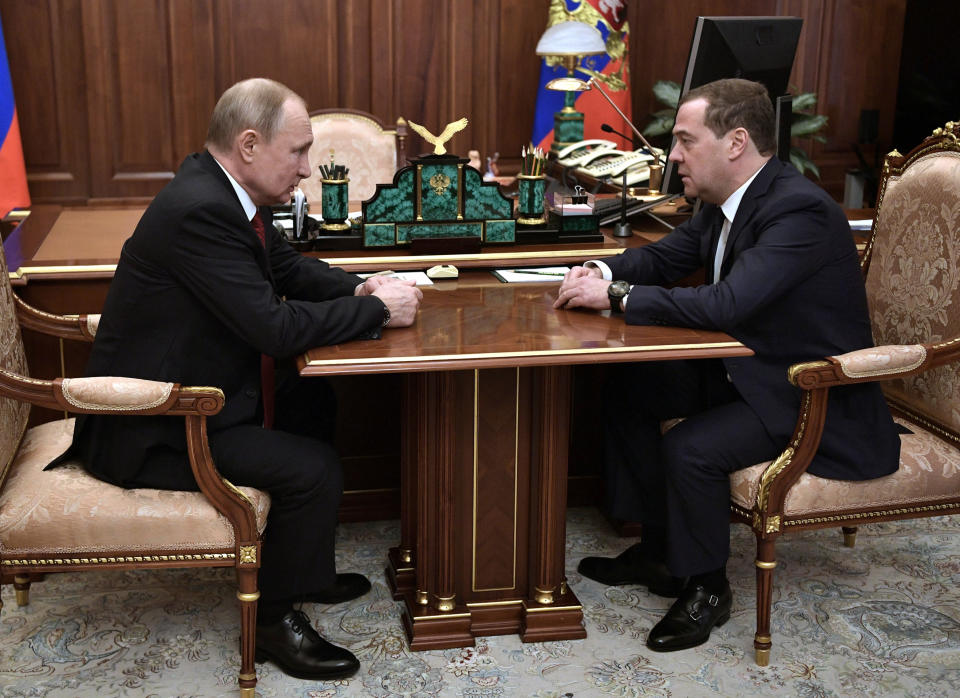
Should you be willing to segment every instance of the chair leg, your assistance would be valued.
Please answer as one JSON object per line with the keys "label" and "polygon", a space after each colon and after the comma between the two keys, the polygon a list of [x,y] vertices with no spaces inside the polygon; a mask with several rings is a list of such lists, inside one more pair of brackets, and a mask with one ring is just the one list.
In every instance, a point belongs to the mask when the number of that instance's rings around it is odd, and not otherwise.
{"label": "chair leg", "polygon": [[852,549],[855,545],[858,528],[856,527],[842,527],[842,530],[844,542],[844,546]]}
{"label": "chair leg", "polygon": [[237,595],[241,605],[241,635],[240,639],[241,665],[238,681],[242,698],[255,698],[257,679],[255,664],[255,637],[257,602],[260,596],[257,586],[258,575],[256,568],[245,569],[237,568],[238,585],[239,589]]}
{"label": "chair leg", "polygon": [[772,591],[773,571],[776,566],[774,546],[776,540],[763,540],[758,537],[757,544],[757,557],[755,561],[757,591],[756,595],[757,617],[757,626],[754,640],[755,660],[758,666],[767,666],[769,662],[772,640],[770,632],[770,619],[772,600]]}
{"label": "chair leg", "polygon": [[29,593],[31,582],[31,577],[28,575],[15,575],[14,580],[15,597],[18,607],[29,605]]}

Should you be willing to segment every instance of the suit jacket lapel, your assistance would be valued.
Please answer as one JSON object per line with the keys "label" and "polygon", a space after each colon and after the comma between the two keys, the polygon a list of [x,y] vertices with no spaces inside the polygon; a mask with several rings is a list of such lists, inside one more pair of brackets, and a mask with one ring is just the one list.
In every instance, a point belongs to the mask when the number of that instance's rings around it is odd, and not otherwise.
{"label": "suit jacket lapel", "polygon": [[745,228],[757,209],[760,202],[766,194],[772,182],[782,169],[783,165],[777,157],[772,157],[759,172],[744,194],[739,206],[734,220],[731,225],[724,251],[724,256],[720,267],[723,274],[727,271],[732,252],[735,248],[737,239]]}
{"label": "suit jacket lapel", "polygon": [[[202,167],[215,176],[224,188],[227,196],[236,203],[241,215],[245,216],[242,206],[232,185],[221,167],[208,151],[204,150],[199,157],[199,161]],[[261,245],[251,223],[244,232],[249,231],[249,240],[254,248],[257,260],[265,276],[273,283],[267,257],[270,237],[269,232],[265,233],[265,245]],[[267,226],[272,226],[272,211],[267,207],[260,207],[259,209],[266,231],[271,229]]]}

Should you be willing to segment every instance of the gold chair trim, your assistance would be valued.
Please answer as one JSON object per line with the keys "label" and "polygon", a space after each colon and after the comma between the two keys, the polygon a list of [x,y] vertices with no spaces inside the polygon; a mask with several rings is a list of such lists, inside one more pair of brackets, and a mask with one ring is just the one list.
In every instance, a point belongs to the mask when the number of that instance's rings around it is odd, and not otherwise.
{"label": "gold chair trim", "polygon": [[126,556],[92,557],[19,559],[15,558],[3,559],[0,563],[3,567],[77,565],[119,564],[161,562],[220,561],[235,560],[235,553],[212,553]]}

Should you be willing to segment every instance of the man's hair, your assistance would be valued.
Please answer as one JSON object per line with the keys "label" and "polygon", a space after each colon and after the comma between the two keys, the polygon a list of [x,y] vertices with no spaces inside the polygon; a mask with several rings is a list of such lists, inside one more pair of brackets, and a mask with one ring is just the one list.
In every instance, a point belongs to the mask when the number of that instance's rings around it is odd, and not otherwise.
{"label": "man's hair", "polygon": [[284,104],[291,99],[297,100],[303,105],[303,100],[297,94],[281,83],[265,78],[252,78],[237,83],[226,90],[219,99],[213,111],[208,128],[206,144],[228,152],[235,137],[244,130],[253,129],[262,135],[266,141],[270,142],[282,126]]}
{"label": "man's hair", "polygon": [[760,83],[737,78],[714,81],[690,90],[680,99],[678,107],[688,102],[698,99],[704,99],[708,103],[704,118],[705,125],[719,138],[733,129],[741,127],[747,131],[761,155],[772,155],[776,150],[776,137],[775,116],[772,103],[765,86]]}

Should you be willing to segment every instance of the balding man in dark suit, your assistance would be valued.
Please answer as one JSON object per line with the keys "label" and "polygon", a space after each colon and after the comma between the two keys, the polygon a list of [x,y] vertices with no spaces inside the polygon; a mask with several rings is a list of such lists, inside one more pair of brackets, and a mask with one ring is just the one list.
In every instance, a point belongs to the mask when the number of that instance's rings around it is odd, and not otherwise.
{"label": "balding man in dark suit", "polygon": [[[343,481],[339,461],[329,442],[333,421],[332,394],[322,381],[299,379],[290,359],[309,348],[376,334],[383,327],[409,326],[414,320],[422,295],[412,284],[375,276],[367,281],[297,253],[273,228],[269,206],[287,202],[300,180],[311,175],[307,154],[314,137],[303,100],[283,85],[263,78],[234,84],[219,100],[211,118],[205,152],[188,155],[172,182],[158,194],[125,244],[105,305],[87,372],[219,387],[227,397],[223,411],[208,420],[209,446],[218,469],[231,483],[265,489],[272,497],[260,572],[256,647],[258,661],[271,659],[290,675],[312,679],[328,679],[354,674],[360,662],[348,651],[325,642],[296,605],[300,601],[341,602],[364,594],[371,586],[361,574],[336,574],[334,560],[334,530]],[[73,446],[91,474],[124,487],[197,489],[188,464],[182,419],[166,417],[123,417],[95,415],[80,419]],[[265,427],[262,387],[274,379],[277,406],[272,430]]]}

